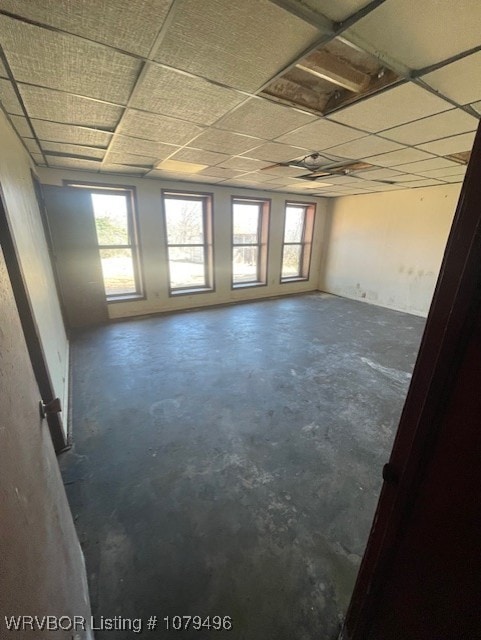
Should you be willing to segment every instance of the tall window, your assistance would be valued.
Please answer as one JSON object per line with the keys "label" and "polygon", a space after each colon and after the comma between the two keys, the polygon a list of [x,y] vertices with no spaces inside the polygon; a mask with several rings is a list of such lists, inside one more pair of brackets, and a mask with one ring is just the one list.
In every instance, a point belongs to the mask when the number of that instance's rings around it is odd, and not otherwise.
{"label": "tall window", "polygon": [[302,279],[308,279],[310,263],[315,210],[315,204],[291,203],[286,203],[281,276],[281,282],[285,282]]}
{"label": "tall window", "polygon": [[91,196],[98,246],[101,263],[105,293],[108,302],[119,301],[142,297],[143,291],[138,246],[138,238],[134,206],[134,188],[120,187],[103,187],[99,185],[92,186],[87,184],[66,182],[67,186],[71,186],[86,189],[90,192]]}
{"label": "tall window", "polygon": [[232,242],[233,248],[232,286],[237,287],[262,285],[267,283],[267,260],[269,213],[270,200],[255,200],[235,198],[233,202],[233,238]]}
{"label": "tall window", "polygon": [[194,194],[163,191],[164,214],[167,243],[169,282],[170,293],[175,294],[208,291],[213,289],[213,256],[212,223],[212,196],[208,194]]}

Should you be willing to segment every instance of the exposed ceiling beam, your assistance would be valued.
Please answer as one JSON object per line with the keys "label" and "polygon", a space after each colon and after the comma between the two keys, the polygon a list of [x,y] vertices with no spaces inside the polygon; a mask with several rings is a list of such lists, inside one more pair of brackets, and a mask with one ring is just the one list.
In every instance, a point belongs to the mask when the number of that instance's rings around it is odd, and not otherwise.
{"label": "exposed ceiling beam", "polygon": [[326,80],[332,83],[355,93],[360,93],[366,89],[370,82],[370,76],[354,68],[346,62],[326,51],[315,51],[306,58],[296,65],[297,68],[315,76]]}

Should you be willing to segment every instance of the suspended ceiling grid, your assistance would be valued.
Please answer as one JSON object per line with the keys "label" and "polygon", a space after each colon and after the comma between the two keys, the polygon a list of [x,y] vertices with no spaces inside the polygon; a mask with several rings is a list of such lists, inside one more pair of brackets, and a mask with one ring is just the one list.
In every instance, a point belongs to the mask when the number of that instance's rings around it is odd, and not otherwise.
{"label": "suspended ceiling grid", "polygon": [[[52,167],[330,196],[411,188],[462,181],[466,167],[449,156],[470,150],[481,108],[481,4],[476,0],[427,0],[421,4],[412,0],[242,0],[103,0],[34,0],[0,0],[0,98],[4,109],[37,164]],[[372,54],[385,71],[396,73],[399,80],[383,90],[323,114],[265,96],[271,84],[306,64],[307,56],[335,43],[353,45],[352,52]],[[320,153],[327,164],[363,160],[369,168],[311,181],[301,179],[306,169],[279,165],[315,152]]]}

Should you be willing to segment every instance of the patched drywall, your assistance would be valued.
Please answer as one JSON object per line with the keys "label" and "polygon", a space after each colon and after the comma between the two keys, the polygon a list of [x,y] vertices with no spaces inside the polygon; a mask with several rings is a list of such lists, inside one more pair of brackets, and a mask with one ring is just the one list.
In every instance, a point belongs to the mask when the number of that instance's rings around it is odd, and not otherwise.
{"label": "patched drywall", "polygon": [[330,203],[329,220],[330,229],[326,243],[327,249],[320,276],[319,289],[334,294],[426,317],[431,302],[449,232],[459,196],[461,184],[448,185],[337,198]]}
{"label": "patched drywall", "polygon": [[[3,256],[0,248],[0,298],[1,320],[0,343],[0,449],[1,453],[0,476],[0,555],[1,559],[0,582],[1,605],[0,638],[10,636],[19,638],[41,637],[50,640],[92,639],[89,629],[77,628],[77,636],[72,630],[33,632],[21,627],[18,631],[6,631],[6,617],[17,616],[80,616],[90,620],[90,608],[83,555],[78,541],[47,424],[40,416],[38,406],[40,396],[31,365]],[[68,627],[68,620],[63,620],[64,627]]]}
{"label": "patched drywall", "polygon": [[68,343],[64,327],[42,223],[31,176],[31,161],[26,151],[4,115],[0,111],[0,184],[4,195],[10,227],[13,234],[24,279],[55,393],[62,401],[64,429],[67,423],[68,395]]}
{"label": "patched drywall", "polygon": [[[97,184],[107,184],[135,186],[146,295],[146,300],[119,302],[109,305],[109,316],[114,318],[177,310],[317,290],[318,278],[326,218],[327,199],[315,198],[309,195],[292,194],[199,184],[184,182],[167,182],[163,180],[141,179],[125,176],[103,175],[90,173],[39,168],[40,179],[45,184],[62,185],[62,180],[75,180]],[[191,295],[169,296],[166,266],[165,235],[161,213],[161,189],[213,193],[214,246],[215,274],[215,291]],[[271,205],[267,274],[268,285],[264,286],[231,289],[231,196],[270,198]],[[280,284],[281,261],[284,221],[284,211],[286,200],[317,204],[310,274],[309,280]]]}

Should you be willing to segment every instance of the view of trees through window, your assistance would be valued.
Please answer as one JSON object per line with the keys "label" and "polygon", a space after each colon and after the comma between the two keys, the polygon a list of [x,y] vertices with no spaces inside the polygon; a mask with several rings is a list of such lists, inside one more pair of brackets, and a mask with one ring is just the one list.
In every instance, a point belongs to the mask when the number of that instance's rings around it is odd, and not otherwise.
{"label": "view of trees through window", "polygon": [[135,274],[132,243],[126,194],[91,193],[91,195],[100,254],[105,291],[107,297],[133,294],[137,293],[137,284]]}
{"label": "view of trees through window", "polygon": [[171,290],[188,289],[209,287],[206,257],[206,251],[207,247],[205,221],[205,199],[201,197],[186,197],[165,195],[164,202],[168,252],[168,258]]}
{"label": "view of trees through window", "polygon": [[287,205],[285,213],[285,223],[283,252],[282,269],[282,278],[293,278],[302,276],[303,249],[306,208],[302,206],[297,206]]}
{"label": "view of trees through window", "polygon": [[259,202],[246,202],[234,201],[233,206],[233,284],[256,283],[260,281],[260,258],[262,239],[262,211],[263,203]]}
{"label": "view of trees through window", "polygon": [[[164,192],[163,199],[168,258],[170,292],[180,292],[195,289],[208,289],[213,287],[211,199],[210,194],[193,195],[179,192]],[[91,195],[105,290],[107,298],[140,294],[135,241],[132,237],[133,227],[132,210],[129,206],[131,194],[126,190],[119,193],[92,191]],[[256,285],[266,283],[269,201],[240,199],[233,200],[232,211],[232,286]],[[285,222],[282,255],[281,281],[308,277],[310,253],[314,216],[314,206],[287,202],[285,210]]]}

